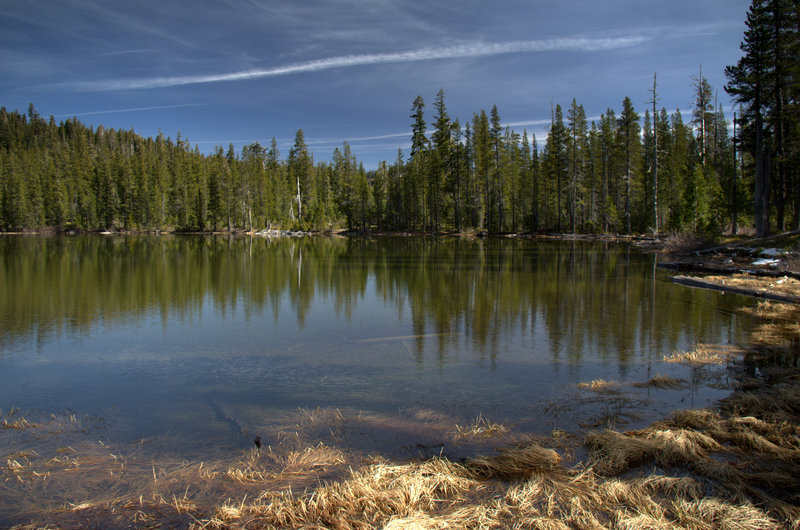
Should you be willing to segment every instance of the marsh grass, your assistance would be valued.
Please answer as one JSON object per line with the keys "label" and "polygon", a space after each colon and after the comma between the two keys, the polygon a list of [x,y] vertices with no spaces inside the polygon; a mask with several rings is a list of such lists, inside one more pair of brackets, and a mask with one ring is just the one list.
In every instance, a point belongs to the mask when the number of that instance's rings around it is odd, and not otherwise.
{"label": "marsh grass", "polygon": [[614,382],[610,382],[603,379],[595,379],[587,383],[583,382],[578,384],[578,388],[589,390],[600,393],[612,393],[616,390],[619,385]]}
{"label": "marsh grass", "polygon": [[[759,324],[753,332],[750,338],[756,346],[763,350],[782,353],[797,353],[800,349],[800,305],[761,300],[754,306],[742,308],[741,311],[759,320]],[[737,276],[723,280],[732,285],[742,285],[752,289],[777,292],[800,297],[800,281],[792,278],[760,278],[744,276]]]}
{"label": "marsh grass", "polygon": [[485,418],[479,415],[473,422],[465,426],[460,425],[456,425],[453,435],[453,440],[457,442],[465,439],[484,438],[500,437],[508,433],[510,429],[506,426],[502,424],[492,422]]}
{"label": "marsh grass", "polygon": [[[503,451],[496,455],[472,459],[462,464],[439,458],[401,465],[380,462],[352,472],[346,479],[299,494],[266,494],[250,503],[227,503],[205,522],[209,527],[222,528],[245,523],[245,527],[404,528],[481,528],[490,527],[587,528],[775,528],[799,524],[793,506],[750,485],[767,477],[753,479],[728,463],[719,463],[725,470],[717,470],[708,462],[711,452],[723,450],[719,442],[707,434],[662,426],[658,429],[627,434],[603,434],[589,445],[603,445],[606,455],[595,452],[590,466],[565,466],[557,452],[534,444]],[[691,463],[701,471],[694,476],[685,476]],[[759,496],[757,504],[747,498],[748,494]],[[638,454],[636,462],[628,461],[633,453]],[[666,474],[678,467],[677,476]],[[610,456],[609,447],[613,447],[617,456]],[[633,468],[641,469],[636,475],[629,474]]]}
{"label": "marsh grass", "polygon": [[267,482],[271,479],[293,475],[307,475],[326,471],[337,466],[345,464],[347,460],[343,451],[320,443],[315,446],[302,449],[282,452],[275,452],[271,446],[265,449],[255,447],[249,450],[241,461],[237,462],[226,469],[224,474],[228,479],[245,484],[254,484]]}
{"label": "marsh grass", "polygon": [[38,425],[31,423],[25,418],[19,418],[10,422],[5,417],[2,424],[4,429],[15,429],[19,430],[38,427]]}
{"label": "marsh grass", "polygon": [[698,344],[693,350],[684,351],[680,350],[676,350],[669,356],[663,356],[662,361],[669,363],[681,363],[693,365],[720,364],[724,364],[732,356],[736,354],[718,346]]}
{"label": "marsh grass", "polygon": [[758,346],[773,352],[788,353],[795,353],[800,351],[800,305],[794,304],[785,304],[763,301],[754,307],[742,310],[761,320],[761,324],[751,335],[751,340]]}
{"label": "marsh grass", "polygon": [[663,389],[677,389],[684,388],[689,384],[685,379],[672,377],[662,374],[657,374],[644,383],[634,383],[633,386],[639,388],[653,387]]}
{"label": "marsh grass", "polygon": [[[515,527],[556,528],[780,528],[800,525],[793,486],[800,466],[797,423],[773,422],[751,416],[727,416],[706,410],[681,411],[646,428],[624,433],[607,430],[586,434],[587,459],[569,465],[558,451],[532,441],[460,462],[438,457],[398,464],[377,456],[356,460],[337,448],[320,444],[301,450],[268,447],[252,448],[234,462],[212,464],[163,461],[155,464],[129,447],[124,458],[120,448],[97,443],[54,450],[52,455],[31,451],[4,454],[6,460],[16,461],[3,470],[0,492],[6,501],[9,490],[18,492],[11,501],[34,522],[33,526],[95,526],[241,528],[492,528]],[[33,471],[51,473],[45,478],[34,476]],[[65,492],[53,500],[53,489]],[[52,500],[41,505],[42,494]]]}

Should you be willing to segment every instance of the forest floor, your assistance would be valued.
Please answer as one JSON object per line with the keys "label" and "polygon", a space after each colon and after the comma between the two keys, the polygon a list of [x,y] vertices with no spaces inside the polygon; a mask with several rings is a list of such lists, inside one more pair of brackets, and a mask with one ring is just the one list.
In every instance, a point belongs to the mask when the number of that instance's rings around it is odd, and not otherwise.
{"label": "forest floor", "polygon": [[[394,421],[393,431],[419,437],[420,458],[400,459],[353,450],[348,440],[371,428],[374,434],[387,426],[383,420],[336,410],[304,410],[269,434],[275,445],[256,447],[210,461],[154,459],[144,443],[112,446],[91,437],[91,420],[68,415],[22,416],[16,411],[0,412],[0,527],[15,523],[20,528],[65,527],[346,528],[800,528],[800,304],[763,299],[746,310],[758,322],[747,343],[731,346],[701,345],[689,352],[665,352],[664,362],[684,363],[694,367],[719,365],[730,374],[733,392],[714,409],[680,410],[641,429],[626,431],[592,425],[580,435],[557,429],[542,436],[520,435],[507,426],[479,417],[469,425],[451,425],[431,411],[415,410]],[[735,241],[708,250],[668,241],[663,261],[719,286],[800,298],[800,235],[795,234],[763,241]],[[614,390],[611,383],[598,380],[582,384],[601,399]],[[686,382],[658,375],[640,384],[666,389]],[[445,446],[461,449],[444,455]]]}

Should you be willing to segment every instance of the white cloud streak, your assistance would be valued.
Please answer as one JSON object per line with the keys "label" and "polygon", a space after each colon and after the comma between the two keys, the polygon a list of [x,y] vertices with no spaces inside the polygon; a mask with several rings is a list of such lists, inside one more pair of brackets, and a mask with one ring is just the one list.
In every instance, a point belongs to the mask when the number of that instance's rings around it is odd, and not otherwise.
{"label": "white cloud streak", "polygon": [[109,110],[72,113],[53,115],[57,118],[64,117],[100,115],[119,113],[123,113],[145,111],[177,108],[188,107],[201,106],[204,104],[180,104],[176,105],[171,105],[157,106],[143,107]]}
{"label": "white cloud streak", "polygon": [[123,79],[78,83],[71,85],[84,90],[105,91],[135,89],[147,89],[187,85],[238,81],[281,76],[363,65],[386,64],[488,56],[517,53],[533,53],[563,51],[582,52],[603,51],[631,47],[647,41],[647,37],[635,36],[633,37],[592,39],[588,38],[561,38],[557,39],[468,44],[436,48],[426,48],[403,52],[338,56],[264,69],[258,69],[229,73],[194,76],[164,77],[143,79]]}
{"label": "white cloud streak", "polygon": [[341,144],[345,141],[349,143],[354,142],[367,142],[371,141],[395,138],[407,138],[411,136],[410,130],[409,132],[386,134],[374,136],[343,138],[324,138],[310,139],[305,142],[309,145],[328,145],[326,144],[334,145]]}

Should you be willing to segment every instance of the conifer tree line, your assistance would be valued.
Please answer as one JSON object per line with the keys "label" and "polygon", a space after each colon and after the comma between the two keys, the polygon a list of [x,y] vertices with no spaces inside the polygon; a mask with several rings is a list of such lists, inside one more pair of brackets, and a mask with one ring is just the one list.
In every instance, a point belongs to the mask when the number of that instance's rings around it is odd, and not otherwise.
{"label": "conifer tree line", "polygon": [[273,139],[269,148],[253,142],[237,153],[232,145],[205,155],[183,138],[145,138],[131,131],[87,127],[74,118],[60,123],[42,118],[31,104],[26,115],[0,107],[0,231],[43,228],[98,230],[259,230],[268,228],[415,231],[638,233],[672,230],[720,232],[753,220],[759,234],[800,224],[799,120],[798,2],[791,0],[753,0],[742,45],[743,59],[726,69],[727,90],[739,105],[731,131],[714,89],[700,70],[690,77],[693,105],[689,116],[659,108],[658,78],[656,74],[643,112],[627,97],[592,121],[574,98],[568,106],[553,105],[549,130],[544,139],[503,126],[497,107],[476,113],[463,123],[449,116],[442,89],[436,94],[429,117],[422,95],[413,100],[410,113],[411,146],[407,156],[399,149],[396,159],[367,172],[345,142],[328,161],[315,161],[300,129],[284,158]]}
{"label": "conifer tree line", "polygon": [[[732,144],[721,109],[713,110],[709,84],[700,76],[696,85],[700,97],[707,97],[708,107],[687,124],[679,112],[637,113],[630,99],[625,97],[619,115],[611,109],[589,124],[583,108],[574,99],[565,114],[559,104],[553,108],[550,130],[544,141],[502,126],[497,107],[474,114],[464,125],[448,116],[443,90],[436,95],[431,127],[427,126],[424,99],[417,96],[411,110],[412,144],[407,158],[400,150],[395,161],[366,172],[347,143],[334,151],[330,162],[316,162],[299,130],[293,146],[283,158],[274,139],[268,148],[254,142],[237,153],[232,146],[205,155],[183,138],[145,138],[131,131],[87,127],[75,119],[59,123],[41,118],[31,104],[26,115],[0,109],[0,227],[3,231],[43,228],[98,230],[259,230],[267,228],[435,231],[630,233],[669,227],[678,229],[719,228],[727,221],[734,175]],[[739,185],[734,207],[745,205],[748,187]],[[655,181],[656,163],[661,177]]]}

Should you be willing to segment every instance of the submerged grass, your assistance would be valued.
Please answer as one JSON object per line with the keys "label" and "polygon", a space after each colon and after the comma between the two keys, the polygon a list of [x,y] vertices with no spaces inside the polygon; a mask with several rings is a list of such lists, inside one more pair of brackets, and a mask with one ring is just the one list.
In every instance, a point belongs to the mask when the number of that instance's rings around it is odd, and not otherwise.
{"label": "submerged grass", "polygon": [[[681,410],[642,429],[621,432],[611,429],[591,430],[579,441],[581,458],[572,461],[554,433],[552,441],[559,450],[525,439],[492,453],[461,460],[437,456],[400,462],[346,448],[347,435],[367,427],[385,427],[373,417],[350,417],[335,409],[303,410],[269,435],[275,445],[256,446],[228,461],[217,460],[213,463],[151,460],[140,446],[114,447],[98,443],[64,444],[55,432],[82,428],[79,422],[54,417],[50,422],[6,414],[0,444],[0,525],[20,524],[20,528],[59,527],[335,528],[619,528],[767,529],[800,527],[800,380],[797,376],[796,349],[778,383],[740,391],[723,401],[719,410]],[[429,411],[409,411],[394,427],[414,433],[412,423],[442,433],[452,443],[508,436],[509,428],[479,416],[474,422],[444,429],[445,419]],[[759,304],[755,309],[766,321],[753,337],[761,349],[752,359],[761,359],[766,348],[784,356],[796,339],[797,307]],[[671,360],[696,364],[735,361],[731,351],[700,345],[695,351],[672,356]],[[657,373],[640,387],[682,388],[686,381]],[[616,384],[597,380],[581,387],[600,394],[613,391]]]}
{"label": "submerged grass", "polygon": [[720,350],[709,345],[697,345],[693,350],[683,351],[676,350],[669,356],[664,356],[663,361],[670,363],[684,363],[693,365],[716,364],[722,364],[728,360],[729,356],[723,354]]}
{"label": "submerged grass", "polygon": [[595,379],[587,383],[585,382],[577,384],[578,388],[589,390],[600,393],[609,392],[613,392],[617,386],[616,383],[607,381],[603,379]]}
{"label": "submerged grass", "polygon": [[503,424],[491,422],[480,415],[473,422],[465,426],[456,425],[455,429],[456,431],[453,436],[454,441],[458,442],[466,439],[485,438],[500,437],[509,432],[509,428]]}
{"label": "submerged grass", "polygon": [[[18,492],[12,501],[32,520],[31,526],[191,526],[207,528],[495,528],[518,527],[549,528],[765,528],[800,527],[795,476],[800,472],[800,431],[796,424],[700,410],[681,411],[646,428],[624,433],[608,430],[586,434],[587,459],[568,465],[557,451],[533,442],[459,462],[439,457],[399,464],[375,456],[357,463],[340,449],[320,444],[301,451],[267,447],[253,448],[231,464],[176,463],[144,464],[133,453],[122,459],[112,447],[101,446],[66,448],[52,457],[36,452],[7,453],[0,486],[0,494],[8,501],[8,491]],[[53,497],[52,488],[72,493],[39,505],[41,495]]]}
{"label": "submerged grass", "polygon": [[685,379],[672,377],[662,374],[656,374],[649,380],[643,383],[636,383],[632,386],[643,388],[650,387],[665,389],[674,389],[683,388],[687,385],[687,381]]}

